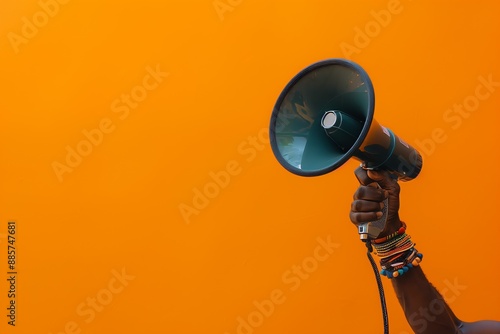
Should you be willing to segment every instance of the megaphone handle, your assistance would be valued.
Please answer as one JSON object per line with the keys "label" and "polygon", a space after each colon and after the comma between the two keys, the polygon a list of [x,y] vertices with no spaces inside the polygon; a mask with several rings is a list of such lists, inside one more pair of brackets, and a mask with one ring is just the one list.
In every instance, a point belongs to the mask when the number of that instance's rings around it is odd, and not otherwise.
{"label": "megaphone handle", "polygon": [[[388,197],[383,201],[384,205],[382,209],[383,216],[377,220],[367,223],[358,226],[358,232],[362,241],[366,241],[368,239],[376,239],[379,235],[384,229],[386,224],[387,219],[388,205]],[[381,188],[377,183],[373,183],[369,186],[375,186]]]}

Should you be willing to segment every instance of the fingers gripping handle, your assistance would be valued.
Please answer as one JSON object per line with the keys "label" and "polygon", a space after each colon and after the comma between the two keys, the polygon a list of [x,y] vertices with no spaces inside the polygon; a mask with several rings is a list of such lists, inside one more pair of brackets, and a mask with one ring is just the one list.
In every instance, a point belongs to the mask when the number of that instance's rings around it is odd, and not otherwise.
{"label": "fingers gripping handle", "polygon": [[[364,241],[368,239],[376,239],[384,229],[386,224],[387,219],[388,203],[387,197],[383,202],[384,206],[382,210],[383,215],[380,219],[367,223],[358,226],[358,232],[360,236],[360,239]],[[379,188],[378,184],[377,185]]]}
{"label": "fingers gripping handle", "polygon": [[[368,239],[376,239],[384,229],[387,221],[388,203],[388,197],[383,202],[384,206],[382,209],[382,216],[377,220],[359,225],[358,227],[358,231],[361,240],[365,241]],[[375,181],[368,177],[366,170],[360,167],[355,171],[355,175],[360,183],[363,185],[375,187],[381,189],[380,185]]]}

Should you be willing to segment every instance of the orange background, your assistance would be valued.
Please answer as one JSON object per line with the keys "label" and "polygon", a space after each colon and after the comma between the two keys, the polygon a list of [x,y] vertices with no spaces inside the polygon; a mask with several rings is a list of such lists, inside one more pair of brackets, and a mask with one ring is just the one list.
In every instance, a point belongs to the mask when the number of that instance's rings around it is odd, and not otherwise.
{"label": "orange background", "polygon": [[[375,280],[356,230],[347,219],[351,200],[357,184],[352,172],[358,163],[352,160],[333,173],[317,178],[302,178],[286,172],[275,159],[265,136],[272,108],[283,87],[301,68],[324,58],[349,57],[367,70],[376,90],[376,119],[420,150],[424,159],[424,170],[416,180],[403,184],[401,215],[424,257],[423,266],[429,278],[439,290],[445,290],[457,315],[465,320],[499,319],[500,291],[496,237],[500,232],[497,216],[499,151],[500,87],[495,86],[467,118],[446,112],[456,104],[471,102],[482,77],[500,82],[500,33],[499,6],[492,1],[370,1],[222,1],[219,14],[211,1],[67,1],[51,8],[51,17],[39,13],[46,2],[3,0],[0,12],[0,68],[2,79],[0,97],[0,203],[1,269],[7,271],[6,237],[8,220],[17,221],[17,326],[7,326],[7,280],[0,284],[1,331],[9,333],[288,333],[382,333],[382,324]],[[82,131],[97,129],[103,119],[113,126],[71,172],[63,172],[61,183],[53,167],[54,162],[66,164],[67,147],[74,149],[86,139]],[[111,106],[125,94],[139,92],[150,68],[168,73],[127,116]],[[389,281],[384,279],[392,333],[411,332],[396,301]],[[325,261],[310,262],[320,239],[329,237],[338,247]],[[260,319],[255,305],[282,291],[281,302]],[[316,264],[305,279],[289,273],[293,265]],[[214,186],[212,175],[228,170],[232,172],[222,186]],[[98,297],[99,309],[91,320],[88,301]],[[254,326],[238,330],[238,321],[252,316]],[[196,192],[208,190],[211,197],[193,204]],[[129,280],[121,286],[114,275],[124,270]],[[36,33],[23,26],[36,19],[39,25]],[[394,12],[384,22],[375,20],[390,9]],[[23,31],[30,36],[17,44],[12,41],[14,35],[23,37]],[[341,50],[348,44],[357,51],[349,55]],[[186,219],[180,212],[188,206],[193,209]],[[454,292],[448,287],[456,282],[461,287]],[[295,278],[296,287],[283,277]],[[364,41],[359,31],[370,32]],[[426,140],[426,149],[416,145]]]}

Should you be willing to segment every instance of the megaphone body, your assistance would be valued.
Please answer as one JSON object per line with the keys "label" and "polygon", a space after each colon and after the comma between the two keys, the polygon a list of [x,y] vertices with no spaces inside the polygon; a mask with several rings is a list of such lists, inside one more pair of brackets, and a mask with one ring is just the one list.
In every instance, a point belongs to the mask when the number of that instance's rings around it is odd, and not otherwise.
{"label": "megaphone body", "polygon": [[[386,170],[399,179],[405,181],[411,180],[418,176],[422,167],[422,158],[419,152],[387,128],[379,124],[374,118],[374,109],[375,99],[373,86],[369,77],[362,67],[351,61],[339,58],[333,58],[314,63],[301,71],[290,81],[279,96],[272,113],[270,125],[270,142],[275,157],[286,170],[301,176],[318,176],[334,171],[351,158],[359,160],[364,168],[371,170]],[[361,239],[376,238],[385,226],[387,203],[382,218],[359,227]]]}

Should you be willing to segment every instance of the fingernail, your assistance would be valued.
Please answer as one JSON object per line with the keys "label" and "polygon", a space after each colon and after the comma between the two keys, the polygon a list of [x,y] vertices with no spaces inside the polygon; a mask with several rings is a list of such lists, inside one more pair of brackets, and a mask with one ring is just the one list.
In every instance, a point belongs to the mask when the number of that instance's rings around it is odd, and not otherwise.
{"label": "fingernail", "polygon": [[383,209],[384,207],[384,202],[380,202],[380,209]]}
{"label": "fingernail", "polygon": [[379,211],[380,212],[376,212],[376,215],[378,219],[382,217],[383,215],[383,213]]}

